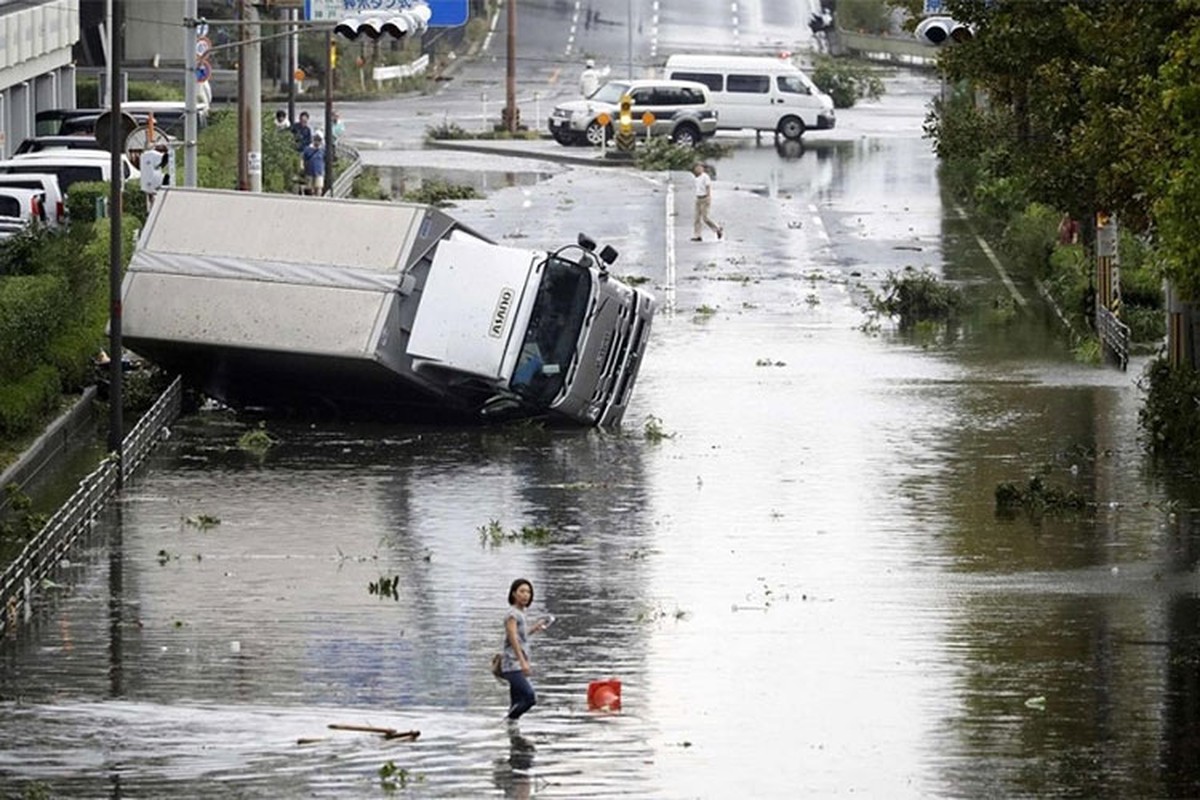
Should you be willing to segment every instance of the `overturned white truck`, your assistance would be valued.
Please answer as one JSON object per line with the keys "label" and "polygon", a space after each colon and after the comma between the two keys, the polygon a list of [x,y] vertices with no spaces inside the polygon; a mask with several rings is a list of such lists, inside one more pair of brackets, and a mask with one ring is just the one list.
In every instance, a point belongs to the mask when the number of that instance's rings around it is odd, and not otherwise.
{"label": "overturned white truck", "polygon": [[585,238],[549,253],[497,245],[435,208],[422,205],[171,188],[159,194],[140,237],[123,283],[123,339],[129,349],[171,371],[181,373],[189,384],[234,408],[259,408],[268,412],[388,420],[475,420],[541,417],[581,425],[616,426],[625,412],[648,339],[655,302],[647,292],[622,283],[606,271],[617,252]]}

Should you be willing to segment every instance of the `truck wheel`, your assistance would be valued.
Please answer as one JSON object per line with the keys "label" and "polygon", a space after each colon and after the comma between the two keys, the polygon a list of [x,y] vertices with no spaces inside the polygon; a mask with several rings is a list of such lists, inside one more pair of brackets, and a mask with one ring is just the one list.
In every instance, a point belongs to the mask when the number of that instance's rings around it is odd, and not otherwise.
{"label": "truck wheel", "polygon": [[690,124],[682,124],[674,132],[672,138],[673,142],[678,145],[689,148],[693,148],[700,142],[700,135],[698,129],[694,126]]}
{"label": "truck wheel", "polygon": [[805,130],[805,126],[802,120],[796,117],[789,116],[780,120],[777,129],[777,133],[790,140],[799,140],[802,136]]}
{"label": "truck wheel", "polygon": [[599,122],[594,120],[587,127],[585,133],[585,139],[587,143],[593,146],[601,146],[606,140],[611,138],[612,132],[610,126],[602,126]]}

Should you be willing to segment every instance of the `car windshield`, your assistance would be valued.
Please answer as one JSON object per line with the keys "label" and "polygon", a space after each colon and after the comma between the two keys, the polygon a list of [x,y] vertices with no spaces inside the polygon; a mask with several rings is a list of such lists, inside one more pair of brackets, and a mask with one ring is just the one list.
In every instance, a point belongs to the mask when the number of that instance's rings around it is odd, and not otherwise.
{"label": "car windshield", "polygon": [[511,390],[533,404],[547,407],[561,391],[575,353],[580,333],[585,320],[592,289],[590,272],[576,263],[560,257],[551,257],[546,263],[517,366],[510,383]]}
{"label": "car windshield", "polygon": [[596,91],[589,99],[593,101],[603,102],[613,104],[619,104],[621,96],[629,92],[630,83],[614,81],[607,83]]}

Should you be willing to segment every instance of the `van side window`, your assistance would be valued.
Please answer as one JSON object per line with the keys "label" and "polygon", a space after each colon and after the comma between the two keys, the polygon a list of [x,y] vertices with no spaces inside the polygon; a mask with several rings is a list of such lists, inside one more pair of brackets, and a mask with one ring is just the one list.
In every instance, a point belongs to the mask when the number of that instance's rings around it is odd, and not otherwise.
{"label": "van side window", "polygon": [[794,76],[777,76],[776,80],[779,91],[783,93],[796,94],[809,94],[808,87],[798,78]]}
{"label": "van side window", "polygon": [[735,93],[745,93],[768,94],[770,86],[769,78],[765,75],[730,74],[727,79],[728,92]]}
{"label": "van side window", "polygon": [[716,73],[698,72],[684,72],[676,71],[671,75],[671,79],[678,80],[694,81],[705,85],[711,91],[722,92],[722,75]]}

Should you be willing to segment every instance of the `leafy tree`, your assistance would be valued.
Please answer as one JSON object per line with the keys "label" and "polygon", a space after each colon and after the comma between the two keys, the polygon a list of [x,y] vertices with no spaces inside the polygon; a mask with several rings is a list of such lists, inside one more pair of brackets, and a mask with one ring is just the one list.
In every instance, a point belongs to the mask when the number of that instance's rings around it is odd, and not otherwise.
{"label": "leafy tree", "polygon": [[[1200,17],[1189,15],[1167,41],[1167,59],[1158,76],[1158,92],[1153,96],[1154,103],[1146,103],[1146,112],[1155,116],[1164,132],[1160,158],[1156,161],[1154,214],[1168,273],[1183,296],[1200,300],[1200,239],[1196,234],[1196,224],[1200,217]],[[1198,0],[1186,0],[1179,5],[1194,15],[1200,8]]]}
{"label": "leafy tree", "polygon": [[[210,114],[209,123],[198,138],[197,181],[201,187],[232,189],[237,188],[238,158],[238,125],[236,113],[230,111],[215,111]],[[275,131],[273,118],[264,115],[262,139],[262,179],[264,192],[277,193],[292,191],[300,172],[300,158],[291,135]]]}
{"label": "leafy tree", "polygon": [[1200,89],[1196,89],[1200,45],[1199,0],[1129,2],[1125,0],[1044,0],[1035,3],[982,0],[946,0],[946,13],[974,28],[974,39],[941,48],[938,68],[958,93],[936,105],[925,126],[945,163],[958,166],[959,192],[975,199],[1043,202],[1084,220],[1100,209],[1115,211],[1129,230],[1158,233],[1167,249],[1170,272],[1188,296],[1200,297],[1200,248],[1189,230],[1200,213],[1200,154]]}

